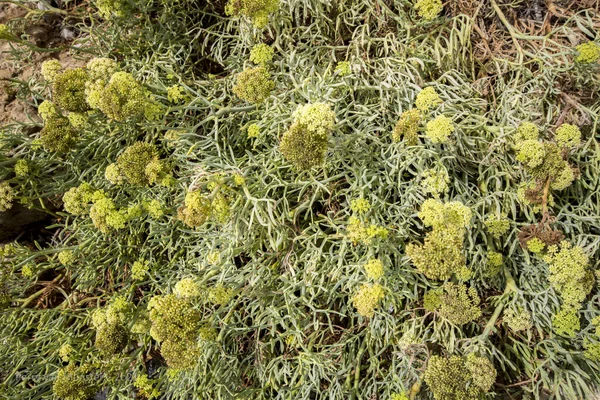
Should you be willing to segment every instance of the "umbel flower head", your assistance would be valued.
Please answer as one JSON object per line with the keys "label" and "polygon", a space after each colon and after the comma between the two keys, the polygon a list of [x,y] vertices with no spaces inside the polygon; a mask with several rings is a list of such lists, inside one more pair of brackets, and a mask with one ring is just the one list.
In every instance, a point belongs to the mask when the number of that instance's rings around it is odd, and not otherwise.
{"label": "umbel flower head", "polygon": [[95,311],[92,320],[96,331],[95,346],[101,354],[108,356],[116,354],[122,351],[126,346],[128,342],[128,333],[123,324],[123,318],[120,316],[121,310],[118,305],[112,305]]}
{"label": "umbel flower head", "polygon": [[418,130],[422,115],[418,109],[410,109],[410,110],[403,112],[400,118],[395,126],[392,135],[393,142],[399,142],[403,138],[407,145],[413,146],[418,144]]}
{"label": "umbel flower head", "polygon": [[342,61],[338,62],[335,68],[334,72],[341,76],[347,76],[351,74],[352,72],[351,65],[349,61]]}
{"label": "umbel flower head", "polygon": [[42,144],[47,150],[59,153],[66,153],[75,145],[78,136],[77,133],[72,126],[67,118],[57,115],[55,116],[49,117],[40,133],[40,139]]}
{"label": "umbel flower head", "polygon": [[424,297],[424,306],[427,310],[436,312],[441,316],[456,325],[463,325],[476,319],[481,316],[481,311],[479,307],[480,300],[476,290],[473,288],[468,288],[463,284],[458,284],[447,282],[440,288],[432,290],[426,293]]}
{"label": "umbel flower head", "polygon": [[415,8],[417,11],[419,16],[426,20],[431,20],[438,16],[443,9],[443,5],[441,0],[417,0],[415,4]]}
{"label": "umbel flower head", "polygon": [[559,147],[564,148],[572,148],[578,146],[581,142],[581,132],[577,126],[569,124],[563,124],[559,127],[558,127],[555,133],[555,140]]}
{"label": "umbel flower head", "polygon": [[[158,152],[155,146],[151,144],[143,142],[137,142],[127,148],[117,157],[116,166],[111,167],[111,172],[107,170],[106,175],[112,183],[117,183],[121,182],[120,176],[129,183],[133,185],[149,185],[150,179],[155,180],[162,170],[162,165],[158,159]],[[154,170],[157,168],[150,168],[148,171],[148,166],[156,162],[159,162],[159,171]]]}
{"label": "umbel flower head", "polygon": [[515,143],[519,143],[528,140],[538,140],[539,136],[539,131],[538,127],[534,124],[530,122],[524,121],[526,122],[522,122],[516,130],[513,136]]}
{"label": "umbel flower head", "polygon": [[324,103],[313,103],[299,106],[293,114],[293,122],[289,129],[283,134],[279,148],[285,159],[292,163],[294,167],[300,170],[305,170],[320,165],[324,162],[329,133],[335,128],[336,120],[335,114],[331,109],[329,105]]}
{"label": "umbel flower head", "polygon": [[380,259],[371,258],[364,266],[365,272],[368,277],[373,280],[377,280],[381,278],[384,274],[384,268],[383,263]]}
{"label": "umbel flower head", "polygon": [[595,63],[600,57],[600,46],[595,43],[594,41],[589,41],[576,46],[576,50],[579,54],[575,59],[576,62],[583,64],[588,64]]}
{"label": "umbel flower head", "polygon": [[90,108],[86,101],[86,96],[85,92],[86,84],[89,78],[85,69],[81,68],[70,69],[58,74],[53,78],[52,85],[52,90],[53,98],[58,106],[68,111],[75,112],[87,112]]}
{"label": "umbel flower head", "polygon": [[503,320],[508,326],[512,330],[516,332],[529,329],[533,326],[531,318],[531,314],[525,310],[521,309],[518,310],[513,308],[505,309],[503,315]]}
{"label": "umbel flower head", "polygon": [[264,28],[268,23],[269,14],[275,12],[279,7],[279,0],[229,0],[225,8],[226,15],[242,15],[252,20],[254,26],[259,29]]}
{"label": "umbel flower head", "polygon": [[418,93],[415,101],[415,105],[417,109],[424,113],[428,111],[432,108],[442,103],[442,101],[439,95],[433,87],[426,87]]}
{"label": "umbel flower head", "polygon": [[184,205],[178,209],[178,218],[190,227],[198,227],[204,224],[210,216],[212,209],[210,200],[206,195],[202,194],[200,190],[192,191],[187,193],[184,201]]}
{"label": "umbel flower head", "polygon": [[450,180],[448,173],[444,166],[440,164],[434,168],[426,169],[423,174],[423,178],[421,182],[421,186],[426,193],[431,193],[434,197],[439,197],[439,195],[448,191],[448,184]]}
{"label": "umbel flower head", "polygon": [[77,366],[72,362],[65,367],[59,370],[53,385],[53,392],[56,397],[62,400],[87,400],[95,395],[99,387],[98,379],[94,376],[92,367],[88,364]]}
{"label": "umbel flower head", "polygon": [[201,295],[200,286],[193,278],[184,278],[177,282],[174,288],[173,292],[177,297],[187,299],[197,297]]}
{"label": "umbel flower head", "polygon": [[273,60],[274,51],[272,47],[264,43],[260,43],[252,47],[250,54],[250,61],[258,65],[265,66],[269,64]]}
{"label": "umbel flower head", "polygon": [[423,244],[409,244],[406,248],[406,254],[411,260],[419,272],[431,279],[442,280],[448,279],[453,273],[461,280],[467,280],[471,272],[467,267],[465,257],[462,251],[465,229],[470,223],[472,213],[469,208],[458,202],[450,202],[446,203],[433,199],[428,199],[423,203],[419,217],[423,222],[425,226],[430,226],[434,229],[427,234]]}
{"label": "umbel flower head", "polygon": [[95,4],[98,9],[99,14],[105,19],[122,18],[130,11],[130,7],[128,2],[124,0],[96,0]]}
{"label": "umbel flower head", "polygon": [[12,208],[14,197],[14,192],[12,188],[8,182],[0,182],[0,212],[6,211]]}
{"label": "umbel flower head", "polygon": [[60,114],[55,104],[47,100],[44,100],[43,102],[39,104],[38,109],[38,113],[44,122],[51,118],[60,116]]}
{"label": "umbel flower head", "polygon": [[374,283],[376,284],[363,284],[352,300],[353,304],[356,308],[359,314],[365,317],[373,317],[375,310],[380,302],[385,296],[384,288],[380,284]]}
{"label": "umbel flower head", "polygon": [[257,104],[261,103],[268,98],[275,86],[275,84],[271,79],[271,75],[263,66],[259,67],[246,69],[238,74],[233,91],[238,97],[253,104]]}
{"label": "umbel flower head", "polygon": [[449,137],[454,131],[454,127],[451,119],[445,116],[441,115],[432,120],[428,122],[426,126],[426,136],[430,139],[432,143],[446,143],[449,141]]}
{"label": "umbel flower head", "polygon": [[495,238],[499,238],[507,232],[510,228],[510,221],[505,214],[492,214],[487,217],[485,221],[485,225],[489,233]]}
{"label": "umbel flower head", "polygon": [[150,331],[151,336],[161,344],[161,353],[170,367],[177,369],[185,369],[193,367],[198,361],[200,350],[197,344],[198,331],[200,327],[200,313],[192,307],[188,300],[172,295],[157,296],[153,297],[148,304],[149,318],[152,324]]}
{"label": "umbel flower head", "polygon": [[42,76],[45,80],[49,82],[53,82],[56,77],[62,70],[62,66],[58,60],[52,59],[43,62],[41,66],[41,72]]}
{"label": "umbel flower head", "polygon": [[97,108],[108,117],[117,121],[122,122],[131,119],[137,118],[144,114],[146,106],[148,100],[140,83],[129,73],[120,71],[113,74],[107,84],[104,87],[101,80],[95,82],[92,86],[88,86],[87,95],[87,101],[93,108]]}
{"label": "umbel flower head", "polygon": [[436,400],[478,400],[480,396],[489,390],[495,381],[497,372],[488,358],[471,355],[464,357],[455,355],[449,357],[433,356],[429,358],[424,376],[424,382],[428,385]]}

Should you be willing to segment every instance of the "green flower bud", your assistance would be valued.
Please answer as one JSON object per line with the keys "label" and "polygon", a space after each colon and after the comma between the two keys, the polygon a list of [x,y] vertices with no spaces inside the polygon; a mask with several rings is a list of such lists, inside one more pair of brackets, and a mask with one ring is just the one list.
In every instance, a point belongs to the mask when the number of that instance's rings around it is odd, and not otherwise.
{"label": "green flower bud", "polygon": [[271,79],[270,73],[263,67],[255,67],[257,68],[244,69],[237,77],[235,86],[233,88],[233,92],[240,98],[254,104],[258,104],[267,99],[274,88],[275,84]]}
{"label": "green flower bud", "polygon": [[75,112],[85,112],[90,109],[86,101],[86,92],[85,94],[86,83],[89,78],[87,72],[81,68],[74,69],[70,69],[56,75],[52,82],[52,90],[53,98],[58,106],[68,111]]}

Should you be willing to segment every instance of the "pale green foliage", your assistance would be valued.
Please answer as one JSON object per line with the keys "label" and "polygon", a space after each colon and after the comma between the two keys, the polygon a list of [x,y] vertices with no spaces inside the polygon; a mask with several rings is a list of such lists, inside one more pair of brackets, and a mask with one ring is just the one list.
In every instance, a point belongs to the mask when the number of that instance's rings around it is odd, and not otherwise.
{"label": "pale green foliage", "polygon": [[52,89],[53,99],[58,106],[68,111],[77,112],[84,112],[90,109],[86,101],[85,87],[89,78],[85,69],[79,68],[73,68],[57,74],[52,81]]}
{"label": "pale green foliage", "polygon": [[12,188],[8,182],[0,182],[0,212],[6,211],[12,208],[14,197],[14,192]]}
{"label": "pale green foliage", "polygon": [[596,43],[592,41],[588,41],[588,42],[580,44],[576,46],[576,51],[579,53],[575,59],[576,62],[584,64],[588,64],[595,63],[600,57],[600,47]]}
{"label": "pale green foliage", "polygon": [[49,59],[51,60],[44,61],[41,66],[41,73],[44,79],[49,82],[53,82],[56,77],[62,70],[62,66],[59,61],[54,59]]}
{"label": "pale green foliage", "polygon": [[235,86],[233,88],[233,92],[240,98],[252,104],[259,104],[266,100],[270,95],[275,86],[270,74],[264,67],[247,68],[237,75]]}
{"label": "pale green foliage", "polygon": [[376,283],[374,284],[363,284],[352,299],[352,303],[357,310],[359,314],[365,317],[373,317],[375,310],[385,295],[384,287]]}
{"label": "pale green foliage", "polygon": [[259,29],[264,28],[268,23],[270,14],[276,12],[279,7],[279,0],[229,0],[224,11],[229,15],[242,15],[250,19],[255,27]]}
{"label": "pale green foliage", "polygon": [[463,284],[457,284],[449,282],[438,289],[432,290],[426,293],[424,299],[424,307],[430,311],[434,311],[447,320],[456,325],[463,325],[476,319],[481,316],[481,311],[479,307],[480,299],[475,288],[468,288]]}
{"label": "pale green foliage", "polygon": [[392,135],[393,142],[399,142],[403,138],[407,145],[414,145],[418,144],[418,130],[422,115],[418,109],[410,109],[410,110],[403,112],[395,126]]}
{"label": "pale green foliage", "polygon": [[442,0],[416,0],[415,4],[415,8],[420,16],[425,20],[431,20],[437,17],[441,12],[443,8]]}
{"label": "pale green foliage", "polygon": [[270,46],[264,43],[260,43],[254,46],[253,46],[250,52],[250,58],[249,56],[250,61],[258,65],[265,66],[269,64],[272,61],[274,53],[274,49]]}
{"label": "pale green foliage", "polygon": [[437,106],[441,104],[442,101],[439,95],[433,87],[426,87],[418,93],[415,101],[415,105],[417,109],[424,113]]}
{"label": "pale green foliage", "polygon": [[[482,394],[488,390],[483,388],[489,386],[495,381],[497,373],[494,367],[486,358],[469,355],[467,358],[454,355],[447,358],[433,355],[429,358],[424,375],[424,381],[433,393],[435,400],[478,400]],[[484,367],[478,371],[477,367]]]}
{"label": "pale green foliage", "polygon": [[324,161],[327,149],[329,133],[335,128],[336,119],[335,114],[331,109],[329,105],[324,103],[313,103],[299,106],[293,114],[293,122],[289,129],[285,132],[281,140],[279,148],[284,157],[298,169],[301,170],[309,169],[315,166],[321,165]]}
{"label": "pale green foliage", "polygon": [[446,143],[449,141],[449,137],[454,131],[454,126],[452,120],[445,116],[441,115],[430,121],[426,125],[426,135],[432,143]]}

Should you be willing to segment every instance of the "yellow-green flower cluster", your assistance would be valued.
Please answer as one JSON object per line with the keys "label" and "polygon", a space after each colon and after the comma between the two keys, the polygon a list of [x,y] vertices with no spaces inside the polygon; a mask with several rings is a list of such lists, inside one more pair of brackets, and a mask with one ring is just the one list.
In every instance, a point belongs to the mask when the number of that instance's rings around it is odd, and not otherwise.
{"label": "yellow-green flower cluster", "polygon": [[252,47],[249,57],[250,61],[258,65],[265,66],[269,64],[273,60],[274,51],[272,47],[264,43],[260,43]]}
{"label": "yellow-green flower cluster", "polygon": [[558,145],[562,148],[570,148],[578,146],[581,142],[581,132],[577,126],[569,124],[563,124],[558,127],[555,133],[555,140]]}
{"label": "yellow-green flower cluster", "polygon": [[68,190],[63,196],[64,209],[71,214],[76,215],[82,215],[87,213],[89,209],[89,205],[93,200],[96,192],[90,184],[86,182],[82,182],[78,187],[74,187]]}
{"label": "yellow-green flower cluster", "polygon": [[548,279],[553,288],[560,294],[563,303],[560,312],[554,316],[553,324],[557,333],[569,336],[573,336],[579,328],[579,319],[577,312],[585,299],[592,289],[594,284],[594,275],[588,268],[589,260],[582,247],[576,246],[572,246],[568,241],[562,241],[559,246],[555,245],[549,247],[547,253],[544,257],[544,261],[548,263],[550,275]]}
{"label": "yellow-green flower cluster", "polygon": [[436,312],[441,316],[456,325],[463,325],[476,319],[481,316],[481,311],[479,307],[480,299],[475,288],[468,288],[463,284],[458,284],[447,282],[440,288],[432,290],[426,293],[424,297],[424,306],[427,310]]}
{"label": "yellow-green flower cluster", "polygon": [[488,251],[487,256],[486,270],[485,271],[484,276],[488,277],[492,277],[497,275],[501,270],[502,265],[503,267],[503,256],[501,253],[493,251]]}
{"label": "yellow-green flower cluster", "polygon": [[127,148],[117,159],[116,163],[109,165],[105,172],[105,176],[112,184],[121,184],[125,181],[133,185],[145,185],[157,183],[163,184],[170,176],[167,165],[159,159],[157,150],[155,146],[151,144],[142,142],[137,142]]}
{"label": "yellow-green flower cluster", "polygon": [[187,193],[184,202],[184,206],[178,209],[178,218],[190,227],[197,227],[202,225],[207,221],[211,214],[212,208],[210,199],[199,190],[195,191],[191,191]]}
{"label": "yellow-green flower cluster", "polygon": [[69,362],[70,360],[71,355],[74,351],[74,348],[69,344],[63,344],[59,349],[59,353],[58,351],[59,356],[63,362]]}
{"label": "yellow-green flower cluster", "polygon": [[252,124],[248,126],[247,131],[247,136],[250,138],[256,138],[260,136],[260,129],[258,125],[259,124]]}
{"label": "yellow-green flower cluster", "polygon": [[87,100],[92,107],[98,109],[108,117],[117,121],[123,122],[127,120],[137,118],[144,114],[148,100],[141,85],[135,79],[132,75],[126,72],[119,71],[114,73],[106,85],[103,85],[104,81],[100,80],[95,81],[93,85],[89,85],[87,91]]}
{"label": "yellow-green flower cluster", "polygon": [[41,72],[42,76],[45,80],[49,82],[53,82],[57,75],[62,71],[62,67],[59,61],[54,59],[52,59],[43,62],[41,66]]}
{"label": "yellow-green flower cluster", "polygon": [[73,251],[69,250],[64,250],[60,252],[59,252],[57,258],[58,256],[58,261],[64,266],[68,266],[72,265],[75,260],[75,256]]}
{"label": "yellow-green flower cluster", "polygon": [[52,92],[53,98],[58,106],[68,111],[75,112],[84,112],[90,109],[86,99],[86,83],[89,78],[86,70],[82,68],[73,68],[57,74],[53,79],[52,84]]}
{"label": "yellow-green flower cluster", "polygon": [[94,312],[92,321],[96,331],[95,346],[102,355],[109,356],[120,353],[127,345],[129,339],[127,329],[123,326],[124,321],[119,309],[113,306],[109,306],[103,309],[99,309]]}
{"label": "yellow-green flower cluster", "polygon": [[488,233],[492,235],[495,238],[499,238],[507,232],[510,228],[510,221],[504,213],[498,214],[492,214],[487,217],[484,223],[487,229]]}
{"label": "yellow-green flower cluster", "polygon": [[527,121],[523,121],[518,127],[513,135],[513,139],[516,144],[528,140],[537,140],[539,137],[539,131],[538,127],[534,124]]}
{"label": "yellow-green flower cluster", "polygon": [[270,14],[276,12],[279,7],[279,0],[229,0],[225,8],[226,15],[242,15],[250,19],[256,28],[261,29],[265,27],[268,23]]}
{"label": "yellow-green flower cluster", "polygon": [[595,317],[591,320],[592,325],[594,325],[596,329],[595,330],[595,334],[600,337],[600,315]]}
{"label": "yellow-green flower cluster", "polygon": [[466,266],[466,262],[462,250],[465,230],[470,224],[472,214],[469,208],[457,201],[445,203],[435,199],[428,199],[422,205],[419,215],[425,226],[430,226],[434,229],[427,234],[423,245],[417,244],[409,244],[406,248],[406,253],[418,270],[430,279],[444,280],[455,274],[461,279],[468,279],[470,271]]}
{"label": "yellow-green flower cluster", "polygon": [[393,142],[399,142],[403,137],[407,144],[408,145],[413,146],[418,144],[418,130],[422,116],[421,112],[417,109],[411,109],[402,113],[402,114],[395,126],[392,135]]}
{"label": "yellow-green flower cluster", "polygon": [[173,294],[170,295],[158,296],[153,297],[148,304],[149,318],[152,324],[150,331],[151,336],[158,342],[161,343],[161,353],[170,367],[177,369],[183,369],[192,368],[197,362],[199,354],[199,349],[197,343],[197,337],[200,324],[200,315],[198,311],[194,309],[188,301]]}
{"label": "yellow-green flower cluster", "polygon": [[584,64],[588,64],[595,63],[600,57],[600,47],[594,41],[589,41],[576,46],[576,50],[579,54],[575,59],[576,62]]}
{"label": "yellow-green flower cluster", "polygon": [[131,271],[131,276],[133,280],[139,281],[144,280],[150,268],[150,265],[148,261],[143,259],[139,259],[133,263]]}
{"label": "yellow-green flower cluster", "polygon": [[450,179],[447,170],[441,165],[437,167],[425,170],[423,174],[423,178],[421,182],[421,186],[426,193],[431,193],[434,197],[439,197],[439,195],[448,191]]}
{"label": "yellow-green flower cluster", "polygon": [[377,239],[386,239],[388,235],[388,231],[385,227],[375,224],[369,224],[364,222],[356,216],[351,216],[348,221],[347,230],[347,238],[355,245],[359,244],[359,243],[368,245]]}
{"label": "yellow-green flower cluster", "polygon": [[42,144],[47,150],[62,153],[69,151],[74,145],[78,136],[68,119],[59,115],[49,117],[40,133],[40,139]]}
{"label": "yellow-green flower cluster", "polygon": [[112,199],[105,196],[94,201],[93,205],[91,206],[89,215],[95,227],[103,233],[109,233],[111,228],[116,229],[123,229],[128,221],[129,219],[127,214],[127,210],[118,210],[115,205]]}
{"label": "yellow-green flower cluster", "polygon": [[545,246],[545,243],[538,238],[536,237],[535,237],[527,241],[527,249],[532,252],[535,253],[540,253],[544,250]]}
{"label": "yellow-green flower cluster", "polygon": [[60,115],[57,108],[56,108],[55,104],[47,100],[44,100],[38,107],[38,113],[44,122],[54,117],[56,117],[60,116]]}
{"label": "yellow-green flower cluster", "polygon": [[274,88],[275,84],[270,74],[264,67],[260,66],[258,67],[246,69],[237,75],[235,86],[233,88],[233,92],[240,98],[253,104],[257,104],[261,103],[267,99]]}
{"label": "yellow-green flower cluster", "polygon": [[189,99],[189,95],[186,92],[184,87],[180,85],[174,85],[168,88],[167,89],[167,97],[170,102],[176,104],[185,102]]}
{"label": "yellow-green flower cluster", "polygon": [[105,19],[120,18],[125,16],[129,11],[130,7],[128,2],[124,0],[96,0],[95,4],[98,9],[99,14]]}
{"label": "yellow-green flower cluster", "polygon": [[28,174],[29,176],[29,163],[25,160],[18,160],[16,161],[14,171],[15,171],[15,175],[20,178],[25,178]]}
{"label": "yellow-green flower cluster", "polygon": [[14,37],[11,32],[9,27],[5,24],[0,24],[0,40],[6,40],[8,41],[14,39]]}
{"label": "yellow-green flower cluster", "polygon": [[83,113],[78,113],[72,112],[67,115],[67,119],[68,119],[72,127],[76,129],[81,129],[85,128],[88,124],[88,118],[87,114]]}
{"label": "yellow-green flower cluster", "polygon": [[105,81],[108,77],[112,76],[116,72],[120,70],[115,60],[107,58],[91,58],[86,65],[86,67],[90,79],[93,83],[99,80]]}
{"label": "yellow-green flower cluster", "polygon": [[418,93],[415,101],[415,105],[417,109],[424,113],[442,103],[442,101],[439,95],[433,87],[426,87]]}
{"label": "yellow-green flower cluster", "polygon": [[403,393],[394,393],[390,396],[390,400],[409,400],[409,398],[405,392],[401,392]]}
{"label": "yellow-green flower cluster", "polygon": [[6,211],[12,208],[13,204],[14,196],[14,192],[12,188],[8,182],[0,182],[0,212]]}
{"label": "yellow-green flower cluster", "polygon": [[149,400],[157,398],[161,395],[161,392],[153,386],[156,384],[156,380],[150,378],[145,374],[141,375],[137,376],[133,383],[134,387],[138,390],[138,394],[142,397]]}
{"label": "yellow-green flower cluster", "polygon": [[359,314],[365,317],[373,317],[375,310],[381,301],[385,296],[384,287],[376,283],[374,284],[363,284],[355,295],[352,300],[354,306],[357,310]]}
{"label": "yellow-green flower cluster", "polygon": [[431,20],[437,17],[441,12],[443,8],[442,0],[417,0],[414,7],[417,11],[419,16],[425,20]]}
{"label": "yellow-green flower cluster", "polygon": [[365,214],[371,209],[371,205],[369,201],[363,198],[357,198],[359,199],[355,199],[351,200],[350,205],[351,211],[359,215],[361,215]]}
{"label": "yellow-green flower cluster", "polygon": [[157,219],[161,218],[164,214],[165,211],[163,205],[159,200],[153,199],[154,200],[144,201],[143,203],[143,207],[151,218]]}
{"label": "yellow-green flower cluster", "polygon": [[518,161],[524,164],[528,167],[532,169],[542,164],[544,161],[546,153],[544,144],[536,140],[526,140],[518,144],[518,152],[516,158]]}
{"label": "yellow-green flower cluster", "polygon": [[432,143],[446,143],[449,141],[449,137],[454,131],[454,127],[451,119],[445,116],[441,115],[426,123],[426,136],[430,139]]}
{"label": "yellow-green flower cluster", "polygon": [[481,396],[490,389],[496,379],[497,372],[490,361],[484,357],[479,357],[471,354],[466,357],[461,357],[456,355],[448,357],[434,356],[430,357],[427,364],[427,368],[424,374],[424,382],[428,385],[436,400],[478,400]]}
{"label": "yellow-green flower cluster", "polygon": [[596,362],[600,361],[600,343],[593,343],[589,341],[584,341],[584,356],[589,359]]}
{"label": "yellow-green flower cluster", "polygon": [[351,66],[350,62],[346,61],[341,61],[337,63],[334,72],[337,74],[341,76],[347,76],[351,74],[352,73]]}
{"label": "yellow-green flower cluster", "polygon": [[575,170],[569,165],[565,163],[564,167],[554,178],[551,183],[550,187],[554,190],[562,190],[570,186],[576,178]]}
{"label": "yellow-green flower cluster", "polygon": [[313,103],[299,106],[293,114],[294,121],[290,127],[283,135],[280,145],[280,150],[284,157],[298,169],[305,170],[323,164],[327,147],[329,133],[335,128],[336,120],[335,114],[331,109],[329,105],[324,103]]}
{"label": "yellow-green flower cluster", "polygon": [[518,310],[511,308],[504,310],[503,316],[503,320],[508,326],[512,330],[516,332],[530,329],[533,325],[532,321],[531,314],[525,310]]}
{"label": "yellow-green flower cluster", "polygon": [[77,366],[72,362],[65,367],[59,370],[53,385],[53,392],[56,397],[62,400],[87,400],[95,395],[99,387],[98,380],[94,376],[92,367],[88,364]]}
{"label": "yellow-green flower cluster", "polygon": [[368,278],[373,280],[377,280],[381,278],[384,274],[384,267],[382,261],[378,259],[372,258],[364,265],[365,272]]}
{"label": "yellow-green flower cluster", "polygon": [[229,303],[233,297],[235,292],[232,288],[228,288],[223,285],[219,283],[215,286],[208,289],[208,299],[212,304],[217,305],[225,305]]}
{"label": "yellow-green flower cluster", "polygon": [[183,278],[177,282],[172,292],[178,297],[186,299],[189,299],[197,297],[201,295],[200,285],[192,278]]}
{"label": "yellow-green flower cluster", "polygon": [[35,273],[32,266],[29,264],[27,264],[22,267],[21,272],[22,276],[28,278],[32,278],[35,274]]}

